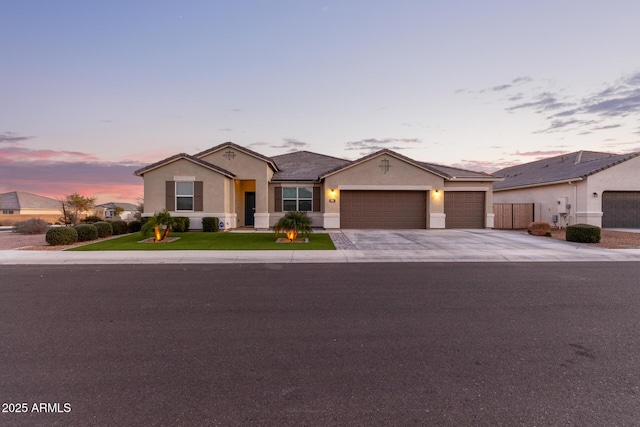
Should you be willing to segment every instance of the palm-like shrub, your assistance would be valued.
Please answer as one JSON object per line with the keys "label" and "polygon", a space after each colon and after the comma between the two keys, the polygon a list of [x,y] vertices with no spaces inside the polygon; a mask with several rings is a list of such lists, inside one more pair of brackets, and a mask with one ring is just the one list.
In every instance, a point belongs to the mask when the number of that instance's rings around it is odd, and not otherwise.
{"label": "palm-like shrub", "polygon": [[145,237],[155,234],[155,241],[163,241],[167,237],[169,232],[171,228],[174,224],[174,218],[172,218],[169,212],[165,209],[157,213],[146,222],[141,229],[142,233]]}
{"label": "palm-like shrub", "polygon": [[274,226],[274,231],[276,235],[284,233],[289,240],[294,241],[297,237],[299,233],[307,236],[311,233],[311,219],[304,212],[288,211],[282,219],[281,217]]}

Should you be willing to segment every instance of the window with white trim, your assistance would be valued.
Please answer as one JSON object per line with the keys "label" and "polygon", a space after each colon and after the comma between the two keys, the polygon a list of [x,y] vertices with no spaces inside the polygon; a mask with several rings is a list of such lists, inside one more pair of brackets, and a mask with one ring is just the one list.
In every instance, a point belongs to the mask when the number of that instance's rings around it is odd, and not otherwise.
{"label": "window with white trim", "polygon": [[282,207],[283,211],[289,211],[312,212],[313,187],[282,187]]}
{"label": "window with white trim", "polygon": [[194,182],[181,182],[177,181],[176,184],[176,211],[194,211]]}

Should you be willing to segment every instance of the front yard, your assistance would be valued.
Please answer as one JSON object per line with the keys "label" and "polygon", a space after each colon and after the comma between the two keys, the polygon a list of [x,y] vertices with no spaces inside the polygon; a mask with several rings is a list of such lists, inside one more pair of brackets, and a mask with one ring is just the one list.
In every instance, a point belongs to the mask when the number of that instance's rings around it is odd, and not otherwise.
{"label": "front yard", "polygon": [[128,234],[121,237],[113,238],[68,249],[70,251],[110,251],[143,250],[336,250],[329,235],[322,233],[310,235],[308,243],[276,243],[276,236],[272,233],[220,233],[188,232],[184,233],[172,232],[169,237],[179,237],[179,239],[171,242],[160,242],[138,243],[145,238],[140,233]]}

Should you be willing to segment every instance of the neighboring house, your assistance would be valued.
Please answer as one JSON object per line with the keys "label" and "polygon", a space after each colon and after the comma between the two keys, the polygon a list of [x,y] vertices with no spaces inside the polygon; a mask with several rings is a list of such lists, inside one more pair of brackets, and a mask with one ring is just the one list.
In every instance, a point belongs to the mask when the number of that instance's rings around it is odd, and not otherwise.
{"label": "neighboring house", "polygon": [[[138,208],[135,204],[123,202],[107,202],[109,203],[100,204],[95,206],[96,209],[99,209],[105,219],[116,219],[118,218],[125,221],[131,221],[135,219],[135,216],[138,211]],[[118,216],[116,216],[115,211],[115,207],[120,207],[125,210]]]}
{"label": "neighboring house", "polygon": [[307,212],[312,221],[312,226],[329,229],[346,228],[491,228],[493,224],[492,184],[501,179],[492,175],[417,161],[386,149],[354,161],[303,151],[268,157],[233,143],[225,143],[194,155],[180,153],[140,169],[134,173],[144,179],[145,217],[166,208],[173,216],[190,216],[192,229],[200,229],[202,217],[218,217],[226,230],[241,227],[270,228],[288,211],[294,210]]}
{"label": "neighboring house", "polygon": [[532,203],[534,208],[534,219],[563,227],[570,224],[583,223],[610,228],[640,228],[640,152],[628,154],[616,154],[587,151],[579,151],[503,169],[493,174],[505,179],[494,184],[494,203]]}
{"label": "neighboring house", "polygon": [[30,193],[15,191],[0,194],[0,221],[8,223],[33,218],[40,218],[52,223],[56,223],[61,216],[61,201]]}

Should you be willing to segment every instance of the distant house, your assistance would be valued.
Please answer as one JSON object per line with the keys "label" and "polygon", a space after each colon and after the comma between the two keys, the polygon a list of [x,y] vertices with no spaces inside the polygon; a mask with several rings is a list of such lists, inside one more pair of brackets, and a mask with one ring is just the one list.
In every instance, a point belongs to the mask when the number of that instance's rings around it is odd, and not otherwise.
{"label": "distant house", "polygon": [[16,221],[20,221],[32,218],[40,218],[52,223],[56,223],[61,216],[61,202],[54,199],[25,192],[14,191],[0,194],[0,221],[4,225],[8,225]]}
{"label": "distant house", "polygon": [[607,228],[640,228],[640,152],[625,154],[616,154],[588,151],[579,151],[503,169],[493,174],[504,178],[503,182],[494,182],[493,199],[495,204],[511,203],[515,204],[532,203],[535,220],[547,222],[561,227],[577,223],[585,223]]}
{"label": "distant house", "polygon": [[[135,204],[123,202],[109,202],[102,204],[96,205],[95,208],[99,210],[103,217],[108,220],[111,219],[116,219],[118,218],[125,221],[131,221],[135,219],[135,216],[138,211],[138,208]],[[125,210],[119,215],[117,217],[115,211],[116,207],[120,207]]]}
{"label": "distant house", "polygon": [[269,229],[288,211],[305,211],[315,227],[330,229],[378,228],[383,229],[489,228],[493,227],[492,198],[493,183],[501,179],[492,175],[418,161],[387,149],[381,150],[353,161],[306,151],[302,151],[268,157],[244,147],[228,142],[193,155],[179,153],[138,170],[134,173],[144,179],[145,217],[165,209],[173,215],[190,217],[192,229],[201,229],[203,217],[218,217],[224,229],[244,228]]}

